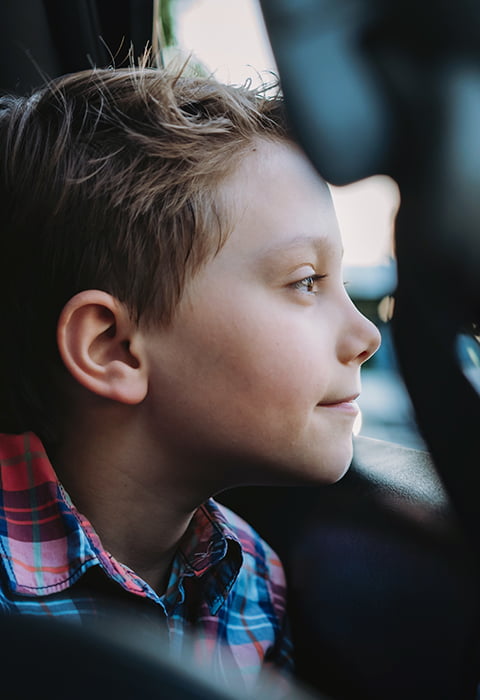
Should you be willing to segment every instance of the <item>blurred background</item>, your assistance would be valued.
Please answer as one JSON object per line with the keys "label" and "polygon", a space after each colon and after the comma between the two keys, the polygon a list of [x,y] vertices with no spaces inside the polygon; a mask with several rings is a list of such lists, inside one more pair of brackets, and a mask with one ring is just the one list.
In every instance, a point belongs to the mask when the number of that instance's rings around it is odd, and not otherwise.
{"label": "blurred background", "polygon": [[[364,366],[360,403],[361,417],[355,430],[363,435],[398,443],[411,447],[423,447],[423,442],[417,429],[410,401],[397,367],[389,323],[393,310],[396,273],[393,245],[393,227],[400,200],[398,187],[390,177],[375,176],[344,187],[331,187],[333,197],[344,241],[345,253],[345,279],[350,296],[363,313],[377,324],[382,336],[382,346],[376,355]],[[158,3],[157,16],[162,16],[163,45],[170,45],[164,56],[165,62],[183,62],[189,58],[204,72],[211,73],[220,80],[237,84],[271,82],[276,69],[258,0],[164,0]]]}

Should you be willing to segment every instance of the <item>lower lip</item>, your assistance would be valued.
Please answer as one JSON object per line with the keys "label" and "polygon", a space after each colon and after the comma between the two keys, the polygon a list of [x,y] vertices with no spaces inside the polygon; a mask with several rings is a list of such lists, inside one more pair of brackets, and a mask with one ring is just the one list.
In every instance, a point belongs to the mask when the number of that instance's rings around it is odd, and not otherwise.
{"label": "lower lip", "polygon": [[358,415],[359,411],[358,404],[354,401],[350,401],[348,402],[343,402],[335,404],[319,404],[318,407],[341,412],[354,416]]}

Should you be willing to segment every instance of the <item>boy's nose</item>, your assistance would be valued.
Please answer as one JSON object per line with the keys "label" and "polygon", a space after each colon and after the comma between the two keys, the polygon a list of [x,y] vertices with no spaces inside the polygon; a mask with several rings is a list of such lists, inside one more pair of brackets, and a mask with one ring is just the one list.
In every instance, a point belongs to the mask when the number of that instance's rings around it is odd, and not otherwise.
{"label": "boy's nose", "polygon": [[372,356],[378,349],[381,343],[381,336],[377,327],[359,311],[350,299],[348,299],[349,311],[344,330],[339,341],[339,356],[341,360],[346,363],[354,362],[362,364]]}
{"label": "boy's nose", "polygon": [[367,327],[367,337],[368,335],[367,345],[366,349],[361,353],[360,360],[362,363],[369,359],[379,348],[381,344],[381,336],[380,332],[374,323],[368,319],[359,312],[359,314]]}

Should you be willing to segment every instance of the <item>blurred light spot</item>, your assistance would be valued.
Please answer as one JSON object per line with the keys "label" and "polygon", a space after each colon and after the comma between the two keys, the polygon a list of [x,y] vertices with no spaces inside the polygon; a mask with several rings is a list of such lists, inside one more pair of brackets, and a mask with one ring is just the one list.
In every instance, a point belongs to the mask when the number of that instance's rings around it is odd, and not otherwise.
{"label": "blurred light spot", "polygon": [[375,266],[385,264],[394,257],[394,246],[393,239],[395,218],[400,202],[400,195],[398,185],[392,178],[378,175],[341,187],[330,186],[345,249],[344,266]]}
{"label": "blurred light spot", "polygon": [[192,54],[209,71],[213,72],[218,80],[229,83],[242,84],[247,80],[252,80],[254,84],[271,81],[271,75],[259,75],[265,72],[278,72],[266,30],[260,6],[259,0],[177,0],[174,6],[175,16],[175,32],[179,46],[183,50]]}
{"label": "blurred light spot", "polygon": [[395,302],[394,296],[386,295],[379,303],[377,309],[378,316],[381,321],[387,324],[393,317]]}

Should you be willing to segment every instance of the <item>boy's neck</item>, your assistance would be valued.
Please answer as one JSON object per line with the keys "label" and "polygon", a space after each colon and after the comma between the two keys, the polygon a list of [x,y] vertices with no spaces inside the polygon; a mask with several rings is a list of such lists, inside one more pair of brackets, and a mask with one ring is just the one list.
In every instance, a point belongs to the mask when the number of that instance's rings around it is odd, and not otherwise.
{"label": "boy's neck", "polygon": [[171,480],[170,475],[175,473],[176,465],[167,464],[160,454],[149,447],[140,425],[103,421],[101,432],[76,424],[74,430],[68,431],[61,445],[50,457],[59,479],[69,494],[76,508],[91,522],[103,545],[117,560],[130,568],[160,594],[165,591],[172,562],[179,542],[186,531],[196,507],[204,500],[179,490],[178,479]]}

